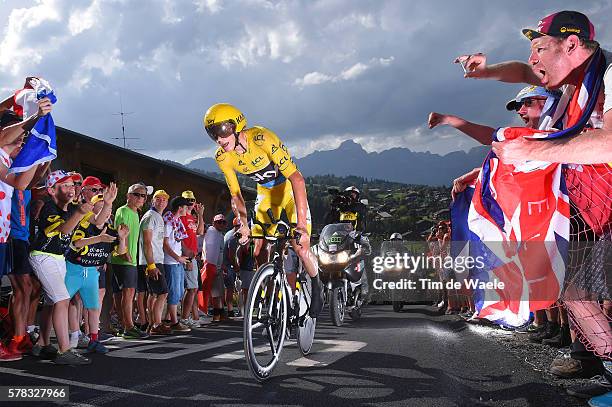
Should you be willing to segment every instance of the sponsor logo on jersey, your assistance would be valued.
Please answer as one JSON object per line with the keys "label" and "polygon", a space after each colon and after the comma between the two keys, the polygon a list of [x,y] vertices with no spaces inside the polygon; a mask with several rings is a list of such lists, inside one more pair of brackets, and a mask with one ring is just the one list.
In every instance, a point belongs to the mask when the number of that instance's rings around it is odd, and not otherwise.
{"label": "sponsor logo on jersey", "polygon": [[287,166],[290,160],[290,158],[286,156],[283,156],[279,161],[279,167],[281,170],[281,171],[285,169]]}
{"label": "sponsor logo on jersey", "polygon": [[254,137],[254,141],[256,145],[261,146],[265,142],[263,134],[258,134]]}
{"label": "sponsor logo on jersey", "polygon": [[223,161],[226,157],[222,148],[219,148],[216,153],[215,155],[215,159],[218,163],[219,162]]}
{"label": "sponsor logo on jersey", "polygon": [[262,169],[253,173],[249,174],[248,173],[248,177],[260,184],[264,184],[277,178],[279,173],[277,167],[273,163],[269,163],[269,165]]}
{"label": "sponsor logo on jersey", "polygon": [[256,167],[259,164],[263,161],[263,156],[258,156],[258,157],[254,159],[251,163],[252,165]]}

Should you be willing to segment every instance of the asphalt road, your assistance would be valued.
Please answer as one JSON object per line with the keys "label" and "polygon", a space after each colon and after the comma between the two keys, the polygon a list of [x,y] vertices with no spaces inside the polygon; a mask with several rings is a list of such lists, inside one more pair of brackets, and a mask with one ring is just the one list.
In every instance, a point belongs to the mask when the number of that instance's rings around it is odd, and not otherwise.
{"label": "asphalt road", "polygon": [[[543,380],[539,374],[491,340],[452,316],[435,316],[428,306],[412,306],[399,313],[393,313],[390,306],[371,306],[365,310],[361,321],[353,322],[349,317],[341,328],[332,327],[325,309],[319,321],[312,354],[303,358],[292,340],[285,349],[283,361],[274,372],[273,378],[263,384],[257,383],[248,373],[242,350],[242,321],[235,321],[203,327],[188,334],[141,341],[114,340],[108,344],[113,350],[107,355],[94,355],[93,365],[82,367],[57,366],[28,356],[21,361],[0,364],[0,385],[68,385],[70,390],[70,405],[155,406],[169,405],[260,406],[292,405],[343,406],[369,405],[375,406],[575,406],[579,403]],[[15,405],[23,406],[29,404],[21,402]]]}

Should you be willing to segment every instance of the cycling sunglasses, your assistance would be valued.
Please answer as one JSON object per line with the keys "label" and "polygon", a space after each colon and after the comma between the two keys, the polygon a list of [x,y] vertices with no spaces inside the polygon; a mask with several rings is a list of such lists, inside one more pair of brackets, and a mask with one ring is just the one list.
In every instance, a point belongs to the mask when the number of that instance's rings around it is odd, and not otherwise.
{"label": "cycling sunglasses", "polygon": [[209,126],[206,127],[206,131],[209,136],[213,141],[217,142],[220,137],[221,139],[229,137],[235,134],[235,126],[233,122],[229,121],[225,121],[220,123]]}

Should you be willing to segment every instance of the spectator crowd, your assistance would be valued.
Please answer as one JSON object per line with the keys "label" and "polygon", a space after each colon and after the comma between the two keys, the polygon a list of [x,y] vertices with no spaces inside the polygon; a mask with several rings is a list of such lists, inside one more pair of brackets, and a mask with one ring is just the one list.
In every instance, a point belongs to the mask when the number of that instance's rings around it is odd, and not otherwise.
{"label": "spectator crowd", "polygon": [[[215,214],[211,226],[204,223],[204,207],[189,189],[174,197],[163,191],[139,182],[128,187],[125,197],[119,197],[116,183],[104,184],[99,178],[61,170],[50,171],[48,161],[26,173],[5,176],[0,185],[2,191],[1,210],[8,220],[3,224],[0,246],[0,276],[7,276],[11,286],[11,294],[3,298],[0,352],[0,361],[15,361],[28,354],[64,365],[81,365],[91,363],[90,353],[107,353],[106,342],[117,336],[130,340],[188,332],[204,323],[217,322],[240,315],[238,304],[241,276],[252,277],[254,262],[242,254],[242,271],[236,258],[238,247],[234,234],[240,225],[237,218],[229,231],[224,214]],[[25,142],[24,121],[11,110],[5,110],[2,117],[2,172],[7,173],[13,157]],[[47,114],[53,107],[41,99],[38,115]],[[51,342],[53,330],[57,345]],[[16,139],[10,131],[20,133]]]}

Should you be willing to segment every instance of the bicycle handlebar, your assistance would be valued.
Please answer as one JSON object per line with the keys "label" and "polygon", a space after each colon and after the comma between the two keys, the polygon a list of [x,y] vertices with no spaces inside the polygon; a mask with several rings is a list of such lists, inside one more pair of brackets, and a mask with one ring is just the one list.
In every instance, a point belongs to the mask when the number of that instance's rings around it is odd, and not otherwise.
{"label": "bicycle handlebar", "polygon": [[[297,224],[289,222],[288,223],[279,218],[280,219],[275,219],[272,209],[268,207],[266,213],[271,223],[270,225],[264,224],[256,219],[255,216],[252,220],[252,223],[261,227],[264,233],[264,236],[254,236],[250,235],[249,239],[277,239],[280,237],[277,235],[282,235],[286,240],[293,239],[299,242],[301,235],[299,232],[295,231]],[[268,234],[268,230],[271,225],[278,225],[277,226],[276,235],[272,235]],[[236,237],[240,240],[243,236],[238,232],[235,233]],[[293,237],[289,236],[289,232],[293,229]]]}

